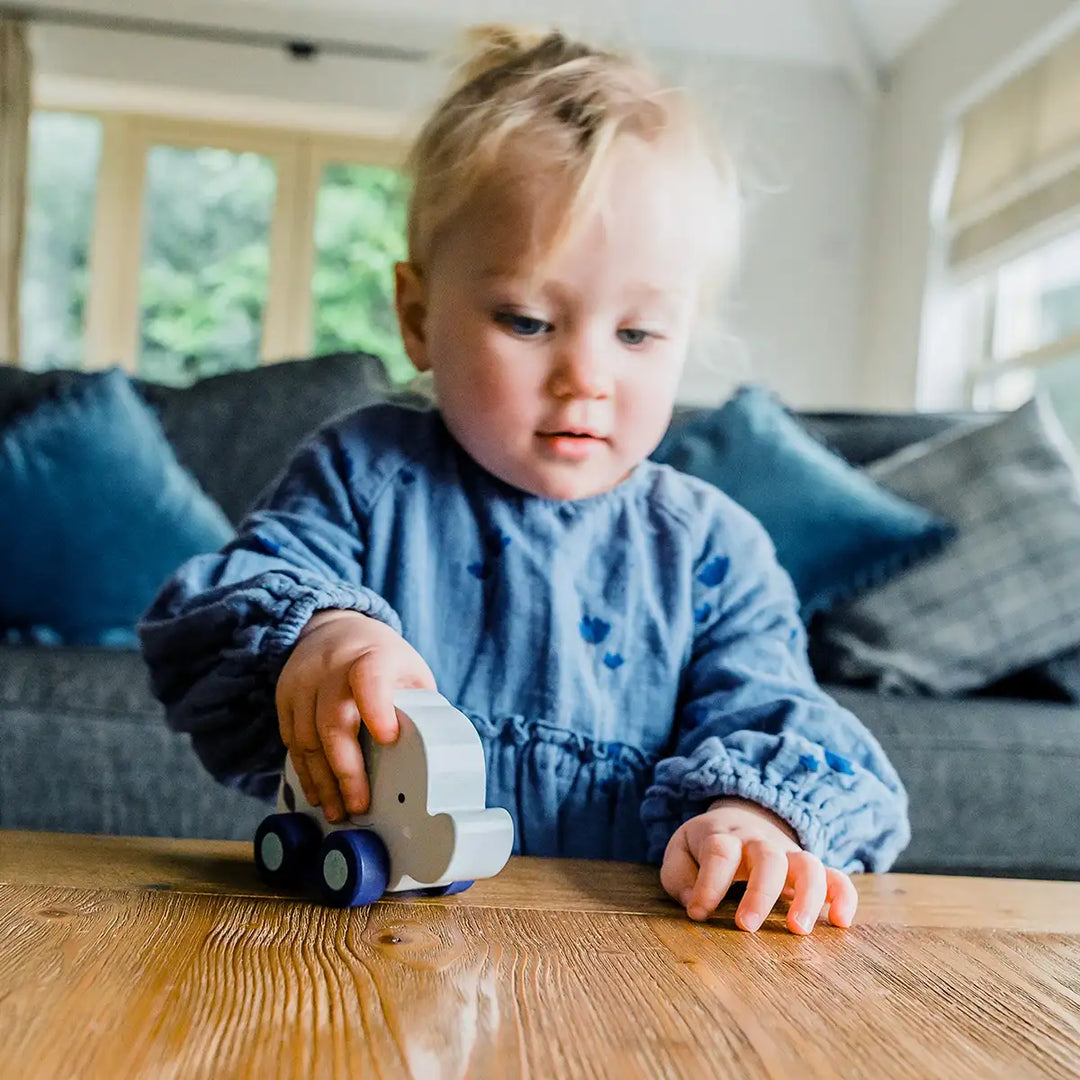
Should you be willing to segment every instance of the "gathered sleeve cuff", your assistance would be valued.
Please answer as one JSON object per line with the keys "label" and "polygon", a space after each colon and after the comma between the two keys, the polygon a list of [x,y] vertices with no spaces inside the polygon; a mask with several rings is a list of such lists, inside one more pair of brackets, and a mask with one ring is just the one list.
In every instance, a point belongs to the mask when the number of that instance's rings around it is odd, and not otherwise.
{"label": "gathered sleeve cuff", "polygon": [[207,769],[220,781],[260,797],[272,796],[285,755],[278,728],[275,694],[278,677],[305,625],[318,610],[347,609],[378,619],[400,632],[400,620],[386,600],[363,584],[365,524],[333,464],[333,445],[326,440],[308,445],[262,508],[243,522],[238,536],[219,553],[198,556],[183,565],[163,588],[137,628],[154,692],[165,707],[168,726],[190,735],[193,747]]}
{"label": "gathered sleeve cuff", "polygon": [[675,829],[722,797],[741,797],[772,811],[792,828],[805,848],[830,866],[849,872],[886,871],[910,840],[906,791],[879,744],[863,724],[818,687],[807,660],[805,632],[791,580],[776,562],[772,545],[759,523],[745,513],[734,513],[706,544],[695,573],[694,609],[697,626],[692,656],[684,672],[673,752],[659,761],[641,808],[651,860],[659,862]]}

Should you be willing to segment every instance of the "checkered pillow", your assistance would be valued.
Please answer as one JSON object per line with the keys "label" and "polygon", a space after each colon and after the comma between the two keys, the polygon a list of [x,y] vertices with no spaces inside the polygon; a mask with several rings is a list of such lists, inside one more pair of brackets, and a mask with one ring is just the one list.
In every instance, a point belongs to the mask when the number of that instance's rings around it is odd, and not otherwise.
{"label": "checkered pillow", "polygon": [[867,469],[880,485],[953,521],[959,533],[944,551],[827,615],[815,628],[816,650],[826,669],[822,677],[872,685],[882,692],[955,694],[980,688],[1010,673],[1060,654],[1080,643],[1080,462],[1047,401],[1037,398],[997,422],[957,433],[950,432],[904,449]]}

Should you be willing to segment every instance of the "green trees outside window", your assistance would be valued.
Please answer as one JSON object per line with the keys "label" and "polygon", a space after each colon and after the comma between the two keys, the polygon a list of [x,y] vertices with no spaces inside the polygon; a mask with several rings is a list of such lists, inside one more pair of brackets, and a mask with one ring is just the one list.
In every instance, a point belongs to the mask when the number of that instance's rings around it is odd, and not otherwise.
{"label": "green trees outside window", "polygon": [[[270,241],[279,177],[273,156],[215,148],[153,145],[146,156],[142,206],[131,206],[131,229],[141,229],[142,247],[137,289],[139,311],[135,368],[140,377],[181,386],[201,377],[255,366],[260,358],[273,253]],[[393,168],[336,162],[322,168],[314,206],[314,263],[309,292],[288,302],[311,304],[311,353],[359,349],[381,356],[395,381],[405,381],[414,373],[399,340],[393,301],[393,264],[404,256],[408,181]],[[100,120],[91,116],[41,111],[34,114],[31,138],[26,252],[22,285],[22,365],[31,370],[84,367],[84,326],[89,284],[89,260],[102,141]]]}
{"label": "green trees outside window", "polygon": [[381,356],[394,380],[404,381],[416,374],[401,345],[393,299],[393,265],[405,257],[405,222],[408,188],[401,174],[391,169],[372,166],[330,165],[324,170],[317,198],[315,234],[316,258],[312,287],[314,306],[314,351],[321,353],[358,348]]}

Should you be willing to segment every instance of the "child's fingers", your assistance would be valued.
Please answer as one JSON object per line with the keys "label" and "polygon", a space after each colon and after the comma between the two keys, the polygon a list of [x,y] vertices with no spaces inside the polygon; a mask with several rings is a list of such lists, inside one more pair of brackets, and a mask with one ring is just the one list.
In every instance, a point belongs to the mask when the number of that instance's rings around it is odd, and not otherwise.
{"label": "child's fingers", "polygon": [[395,673],[388,669],[385,659],[376,650],[364,654],[351,665],[348,672],[348,681],[362,720],[377,743],[388,744],[394,742],[398,734],[398,722],[393,702],[393,693],[396,684]]}
{"label": "child's fingers", "polygon": [[317,783],[309,767],[309,754],[320,746],[314,722],[315,703],[313,699],[287,700],[279,695],[279,729],[294,766],[306,800],[312,806],[320,805],[320,795]]}
{"label": "child's fingers", "polygon": [[311,803],[321,806],[324,815],[328,821],[335,822],[339,821],[345,816],[336,778],[326,759],[323,749],[319,749],[304,751],[304,760],[318,798]]}
{"label": "child's fingers", "polygon": [[787,915],[787,926],[793,933],[808,934],[812,931],[821,912],[826,898],[826,871],[818,858],[805,851],[788,853],[789,882],[794,888],[794,898]]}
{"label": "child's fingers", "polygon": [[826,872],[826,899],[829,904],[829,921],[832,925],[844,928],[850,927],[853,922],[858,902],[858,895],[854,884],[848,875],[836,869],[828,868]]}
{"label": "child's fingers", "polygon": [[285,678],[280,678],[275,691],[275,702],[278,719],[280,738],[287,749],[293,745],[293,712],[291,696],[286,685]]}
{"label": "child's fingers", "polygon": [[310,696],[294,699],[292,713],[292,741],[289,748],[295,764],[299,761],[297,772],[306,797],[312,805],[321,806],[328,819],[333,820],[330,812],[340,805],[340,796],[336,779],[326,760],[316,724],[319,691]]}
{"label": "child's fingers", "polygon": [[687,845],[685,827],[680,827],[672,837],[666,848],[660,871],[661,884],[670,896],[685,907],[683,895],[692,889],[698,873],[698,864],[691,855]]}
{"label": "child's fingers", "polygon": [[734,834],[711,834],[702,841],[698,853],[699,870],[691,895],[685,904],[688,914],[692,919],[705,920],[714,912],[728,891],[739,868],[743,852],[743,842]]}
{"label": "child's fingers", "polygon": [[279,734],[291,760],[306,801],[313,804],[313,799],[316,794],[301,753],[295,746],[292,702],[284,692],[282,683],[279,679],[276,695],[276,705],[279,727]]}
{"label": "child's fingers", "polygon": [[758,929],[778,900],[788,878],[788,852],[770,846],[759,840],[749,840],[743,846],[743,857],[749,869],[746,892],[736,912],[736,923],[741,929],[752,932]]}
{"label": "child's fingers", "polygon": [[[316,726],[325,757],[336,779],[344,812],[360,814],[367,810],[369,801],[369,785],[362,752],[357,736],[360,728],[360,715],[348,685],[343,683],[339,691],[321,690],[317,696]],[[327,805],[326,812],[331,821],[330,809]]]}

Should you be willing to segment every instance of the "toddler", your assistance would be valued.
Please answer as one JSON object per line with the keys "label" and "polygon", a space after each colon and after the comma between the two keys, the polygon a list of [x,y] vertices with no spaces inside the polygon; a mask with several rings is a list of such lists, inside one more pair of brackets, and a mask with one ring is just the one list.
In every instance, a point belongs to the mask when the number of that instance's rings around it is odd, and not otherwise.
{"label": "toddler", "polygon": [[475,723],[486,752],[489,805],[505,806],[515,820],[517,853],[659,862],[662,887],[696,920],[708,918],[736,880],[747,882],[736,925],[753,932],[784,896],[789,930],[808,934],[827,903],[832,924],[850,926],[858,899],[848,872],[886,870],[909,838],[904,787],[871,734],[815,685],[793,589],[759,523],[717,489],[647,460],[669,422],[696,311],[710,273],[734,258],[737,198],[729,168],[708,150],[685,98],[635,62],[550,34],[532,40],[490,30],[458,87],[433,113],[413,150],[407,262],[396,267],[396,302],[405,348],[417,368],[432,375],[437,408],[379,404],[334,423],[310,439],[223,551],[187,562],[161,592],[139,630],[155,691],[215,778],[258,796],[272,797],[287,751],[308,797],[332,821],[366,810],[369,794],[357,733],[362,723],[381,744],[396,736],[395,687],[436,687]]}

